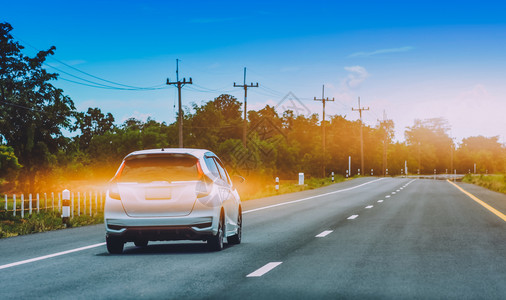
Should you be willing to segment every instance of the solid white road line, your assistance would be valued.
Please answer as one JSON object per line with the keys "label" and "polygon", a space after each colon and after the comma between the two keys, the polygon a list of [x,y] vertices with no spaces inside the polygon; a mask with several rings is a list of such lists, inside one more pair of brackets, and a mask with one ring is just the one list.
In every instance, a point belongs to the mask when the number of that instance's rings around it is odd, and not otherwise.
{"label": "solid white road line", "polygon": [[325,237],[334,231],[330,230],[327,230],[325,231],[324,231],[314,237]]}
{"label": "solid white road line", "polygon": [[85,250],[102,246],[106,244],[107,243],[97,243],[99,244],[95,244],[87,246],[69,250],[56,253],[38,257],[12,263],[3,265],[0,266],[0,269],[4,269],[24,264],[33,262],[50,258],[67,254],[71,253]]}
{"label": "solid white road line", "polygon": [[369,206],[364,207],[367,209],[373,208],[373,205],[369,205]]}
{"label": "solid white road line", "polygon": [[249,274],[245,277],[260,277],[266,273],[270,271],[281,264],[283,263],[281,262],[271,262]]}
{"label": "solid white road line", "polygon": [[258,211],[272,208],[286,205],[305,201],[312,199],[321,197],[334,194],[343,192],[355,189],[361,187],[365,185],[370,184],[383,179],[384,178],[380,178],[375,180],[371,181],[352,187],[344,189],[326,193],[309,197],[291,201],[276,204],[258,208],[245,211],[243,211],[243,214],[245,214]]}
{"label": "solid white road line", "polygon": [[359,215],[353,215],[349,217],[346,219],[351,220],[356,219],[358,216]]}
{"label": "solid white road line", "polygon": [[379,200],[377,202],[381,203],[385,200]]}

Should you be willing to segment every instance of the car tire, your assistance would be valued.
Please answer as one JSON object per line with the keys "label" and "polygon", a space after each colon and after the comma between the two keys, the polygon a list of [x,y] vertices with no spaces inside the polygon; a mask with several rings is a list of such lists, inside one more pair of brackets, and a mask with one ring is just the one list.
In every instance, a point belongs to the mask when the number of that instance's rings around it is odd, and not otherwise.
{"label": "car tire", "polygon": [[124,242],[122,239],[115,237],[107,236],[106,239],[106,243],[108,252],[112,254],[121,254],[123,251],[124,246]]}
{"label": "car tire", "polygon": [[224,246],[224,242],[223,241],[225,232],[224,227],[224,221],[223,212],[220,216],[220,219],[217,234],[212,236],[208,239],[208,245],[211,251],[220,251],[222,250]]}
{"label": "car tire", "polygon": [[148,240],[137,240],[135,241],[134,242],[135,246],[140,247],[146,247],[148,244]]}
{"label": "car tire", "polygon": [[231,236],[227,238],[228,243],[231,244],[239,244],[241,243],[242,235],[242,214],[241,210],[239,210],[237,224],[238,226],[236,234]]}

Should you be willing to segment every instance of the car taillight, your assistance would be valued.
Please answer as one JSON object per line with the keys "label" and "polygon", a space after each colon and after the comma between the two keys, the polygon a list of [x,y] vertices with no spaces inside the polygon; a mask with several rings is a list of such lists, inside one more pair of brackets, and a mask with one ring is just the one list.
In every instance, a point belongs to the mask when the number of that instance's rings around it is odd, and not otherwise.
{"label": "car taillight", "polygon": [[121,200],[118,187],[116,183],[112,183],[109,188],[109,197],[112,199]]}
{"label": "car taillight", "polygon": [[200,198],[205,197],[209,195],[212,189],[212,181],[205,176],[203,176],[203,178],[197,182],[195,190],[196,190],[197,197]]}
{"label": "car taillight", "polygon": [[197,160],[196,166],[197,166],[198,175],[199,179],[203,179],[204,175],[204,173],[201,166],[199,161]]}

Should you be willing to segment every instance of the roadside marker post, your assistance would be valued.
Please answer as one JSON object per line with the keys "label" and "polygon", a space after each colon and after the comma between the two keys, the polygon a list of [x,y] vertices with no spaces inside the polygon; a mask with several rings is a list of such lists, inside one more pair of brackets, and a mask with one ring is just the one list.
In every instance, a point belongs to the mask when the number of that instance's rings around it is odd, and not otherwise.
{"label": "roadside marker post", "polygon": [[5,202],[4,204],[5,208],[6,213],[8,209],[8,197],[6,193],[4,196]]}
{"label": "roadside marker post", "polygon": [[71,198],[71,216],[73,219],[74,215],[74,211],[75,209],[74,202],[74,194],[72,191]]}
{"label": "roadside marker post", "polygon": [[275,188],[276,192],[279,192],[279,177],[276,177],[275,180]]}
{"label": "roadside marker post", "polygon": [[13,197],[13,216],[16,216],[16,211],[17,207],[16,200],[16,194],[14,194]]}
{"label": "roadside marker post", "polygon": [[373,169],[371,169],[371,176],[373,176]]}
{"label": "roadside marker post", "polygon": [[21,194],[21,218],[24,218],[24,194]]}
{"label": "roadside marker post", "polygon": [[304,173],[299,173],[299,185],[304,185]]}
{"label": "roadside marker post", "polygon": [[349,170],[346,170],[346,178],[350,177],[349,176]]}
{"label": "roadside marker post", "polygon": [[332,177],[332,182],[333,184],[335,180],[334,177],[334,172],[331,173]]}
{"label": "roadside marker post", "polygon": [[62,191],[62,215],[61,215],[63,223],[66,224],[67,227],[69,223],[70,213],[70,191],[67,189],[66,189]]}
{"label": "roadside marker post", "polygon": [[40,213],[40,200],[39,193],[37,193],[36,197],[37,213]]}
{"label": "roadside marker post", "polygon": [[358,169],[358,176],[360,176],[360,169]]}
{"label": "roadside marker post", "polygon": [[29,194],[29,215],[32,215],[32,205],[33,207],[32,202],[32,194]]}

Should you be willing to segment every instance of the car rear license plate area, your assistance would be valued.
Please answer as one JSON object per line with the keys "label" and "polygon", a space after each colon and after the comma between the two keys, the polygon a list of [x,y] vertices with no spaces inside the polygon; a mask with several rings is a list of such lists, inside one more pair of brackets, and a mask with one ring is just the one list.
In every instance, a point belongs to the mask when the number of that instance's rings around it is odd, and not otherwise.
{"label": "car rear license plate area", "polygon": [[166,200],[171,199],[171,188],[169,187],[152,187],[145,189],[145,199],[148,200]]}

